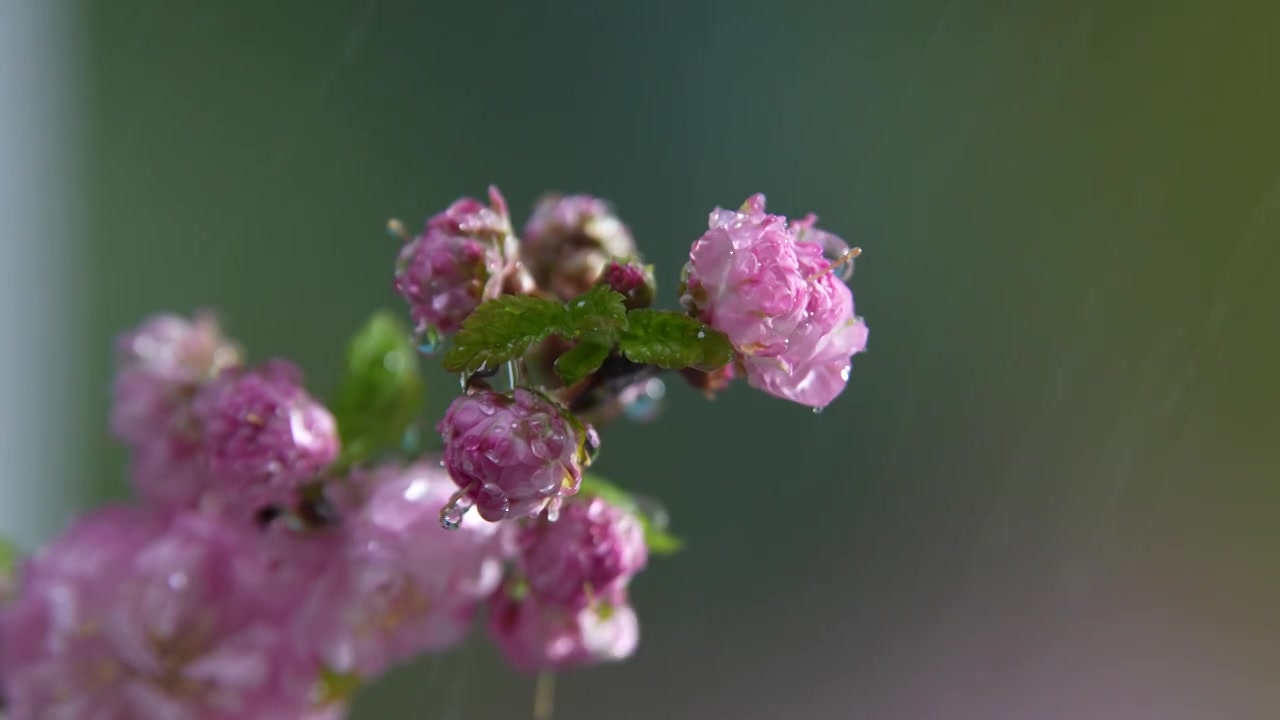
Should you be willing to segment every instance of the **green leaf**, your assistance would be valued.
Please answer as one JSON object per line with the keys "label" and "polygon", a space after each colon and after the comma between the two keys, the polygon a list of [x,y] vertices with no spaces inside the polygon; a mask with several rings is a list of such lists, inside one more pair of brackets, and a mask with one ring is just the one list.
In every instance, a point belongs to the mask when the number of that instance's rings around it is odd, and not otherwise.
{"label": "green leaf", "polygon": [[559,302],[526,296],[506,295],[482,303],[464,320],[443,360],[443,366],[446,371],[472,373],[483,367],[494,368],[501,364],[522,356],[529,348],[547,337],[562,324],[565,309]]}
{"label": "green leaf", "polygon": [[504,296],[484,302],[464,321],[443,361],[445,371],[472,373],[483,367],[493,368],[524,355],[530,347],[552,335],[573,339],[592,337],[607,345],[611,345],[613,336],[628,323],[622,295],[605,288],[597,287],[563,304],[550,300],[525,296]]}
{"label": "green leaf", "polygon": [[579,493],[585,497],[598,497],[638,518],[642,526],[647,547],[652,555],[668,555],[676,553],[683,548],[684,542],[678,537],[670,533],[656,522],[654,517],[645,512],[635,497],[618,486],[592,474],[584,474]]}
{"label": "green leaf", "polygon": [[598,335],[611,336],[619,330],[626,327],[628,320],[624,296],[606,287],[598,286],[565,303],[565,314],[562,327],[557,329],[556,334],[571,339],[587,335]]}
{"label": "green leaf", "polygon": [[342,377],[330,407],[337,420],[343,445],[342,464],[364,461],[379,451],[398,447],[406,431],[421,411],[424,400],[424,387],[417,353],[411,341],[409,329],[393,314],[385,310],[373,315],[348,343]]}
{"label": "green leaf", "polygon": [[599,369],[611,350],[611,343],[601,342],[593,338],[583,338],[579,343],[559,357],[555,363],[555,371],[563,380],[566,386],[571,386],[586,376]]}
{"label": "green leaf", "polygon": [[18,549],[4,538],[0,537],[0,605],[10,598],[6,596],[6,590],[9,594],[16,592],[16,577],[20,556]]}
{"label": "green leaf", "polygon": [[317,695],[320,706],[327,705],[334,703],[345,703],[353,697],[363,684],[362,678],[354,673],[343,673],[337,672],[324,666],[321,670]]}
{"label": "green leaf", "polygon": [[639,308],[628,313],[628,326],[619,335],[619,350],[633,362],[656,365],[660,367],[680,369],[691,367],[705,371],[716,370],[733,360],[734,352],[729,340],[721,333],[693,318],[681,313]]}

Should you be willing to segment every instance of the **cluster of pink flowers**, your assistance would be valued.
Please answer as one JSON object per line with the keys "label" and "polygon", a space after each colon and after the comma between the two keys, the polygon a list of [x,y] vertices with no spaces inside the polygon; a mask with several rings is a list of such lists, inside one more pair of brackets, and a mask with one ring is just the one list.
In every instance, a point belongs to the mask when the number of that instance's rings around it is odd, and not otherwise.
{"label": "cluster of pink flowers", "polygon": [[[693,244],[680,295],[697,337],[668,333],[655,346],[697,348],[710,332],[722,335],[732,355],[715,367],[633,359],[654,356],[637,330],[620,340],[628,312],[644,312],[654,300],[652,268],[643,264],[629,230],[602,200],[585,196],[546,196],[518,238],[496,187],[488,205],[464,198],[427,221],[422,234],[404,239],[393,287],[408,303],[416,334],[452,336],[465,351],[508,359],[508,388],[492,386],[497,369],[481,360],[437,426],[443,444],[438,451],[351,455],[350,449],[366,446],[340,434],[384,420],[377,414],[351,425],[307,391],[301,370],[281,358],[252,365],[211,314],[155,316],[119,338],[109,427],[131,453],[130,476],[139,501],[89,512],[23,562],[13,582],[0,583],[0,696],[10,719],[63,718],[210,720],[341,718],[354,681],[367,682],[416,655],[448,651],[465,641],[481,613],[489,636],[514,668],[529,673],[560,671],[628,658],[638,646],[639,624],[628,586],[649,560],[651,533],[663,530],[617,490],[585,475],[601,443],[597,428],[623,409],[634,419],[649,419],[662,392],[659,371],[676,368],[703,390],[722,391],[735,376],[772,395],[819,408],[845,388],[852,355],[864,349],[867,331],[836,268],[854,255],[838,238],[815,228],[813,216],[794,222],[765,213],[763,196],[754,196],[738,211],[714,210],[708,231]],[[482,327],[479,309],[515,295],[570,313],[593,288],[616,309],[521,330],[519,316]],[[595,361],[570,375],[566,363]],[[531,313],[529,304],[501,311]]]}

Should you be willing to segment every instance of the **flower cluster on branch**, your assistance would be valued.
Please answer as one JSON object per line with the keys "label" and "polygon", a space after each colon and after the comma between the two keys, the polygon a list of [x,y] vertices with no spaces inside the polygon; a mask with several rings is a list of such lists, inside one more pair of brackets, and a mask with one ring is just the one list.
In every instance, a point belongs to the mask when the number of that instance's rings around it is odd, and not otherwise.
{"label": "flower cluster on branch", "polygon": [[[817,226],[813,215],[796,221],[767,213],[763,195],[752,196],[738,210],[713,210],[707,230],[693,243],[673,300],[680,310],[659,310],[654,269],[643,261],[631,232],[605,201],[589,196],[545,195],[518,235],[502,194],[490,187],[488,203],[465,197],[427,220],[420,234],[401,233],[393,287],[409,306],[410,326],[382,310],[349,340],[341,382],[324,400],[314,395],[297,365],[280,358],[252,363],[211,312],[155,315],[119,337],[109,425],[113,436],[129,449],[136,502],[95,509],[76,519],[59,537],[0,574],[0,697],[10,720],[62,719],[139,720],[313,720],[342,718],[354,689],[417,655],[447,651],[465,641],[479,616],[499,651],[522,673],[558,672],[626,658],[637,649],[640,625],[628,588],[651,558],[680,548],[655,502],[627,492],[592,474],[603,427],[619,417],[652,421],[670,373],[711,396],[739,380],[778,398],[821,409],[845,390],[853,356],[865,348],[867,332],[845,280],[858,251]],[[462,389],[435,426],[440,444],[423,440],[423,358],[433,358],[462,377]]]}

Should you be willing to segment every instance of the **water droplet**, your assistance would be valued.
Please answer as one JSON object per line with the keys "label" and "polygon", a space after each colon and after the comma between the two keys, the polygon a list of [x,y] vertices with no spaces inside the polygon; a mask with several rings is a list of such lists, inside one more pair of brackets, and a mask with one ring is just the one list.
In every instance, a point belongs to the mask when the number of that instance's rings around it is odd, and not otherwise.
{"label": "water droplet", "polygon": [[581,308],[586,306],[585,305],[585,300],[579,300],[577,303],[577,307]]}
{"label": "water droplet", "polygon": [[704,329],[700,329],[697,333],[697,338],[700,339],[704,339],[706,335]]}
{"label": "water droplet", "polygon": [[651,378],[646,381],[629,386],[620,395],[619,399],[623,407],[623,411],[627,418],[635,422],[649,422],[654,420],[660,413],[665,395],[665,384],[660,378]]}
{"label": "water droplet", "polygon": [[813,408],[813,414],[820,415],[825,410],[825,406],[819,406]]}
{"label": "water droplet", "polygon": [[441,344],[441,338],[439,332],[435,328],[431,327],[413,339],[420,354],[426,357],[432,357],[440,348]]}
{"label": "water droplet", "polygon": [[546,517],[547,521],[553,523],[558,521],[560,514],[562,502],[561,497],[557,496],[548,503],[546,510]]}
{"label": "water droplet", "polygon": [[659,530],[665,530],[669,526],[670,516],[664,504],[660,501],[652,497],[640,495],[633,495],[632,498],[637,512],[649,521],[652,526]]}
{"label": "water droplet", "polygon": [[413,423],[406,428],[401,440],[401,451],[407,455],[415,455],[421,450],[421,434],[419,424]]}
{"label": "water droplet", "polygon": [[460,526],[463,518],[473,505],[473,501],[468,494],[468,489],[464,488],[454,493],[447,504],[440,510],[440,526],[447,530],[455,530]]}
{"label": "water droplet", "polygon": [[842,380],[846,382],[849,380],[851,367],[846,366],[841,369],[840,374]]}
{"label": "water droplet", "polygon": [[600,444],[600,439],[598,433],[592,425],[586,425],[583,442],[583,446],[586,456],[586,460],[583,466],[588,466],[596,460],[599,454]]}

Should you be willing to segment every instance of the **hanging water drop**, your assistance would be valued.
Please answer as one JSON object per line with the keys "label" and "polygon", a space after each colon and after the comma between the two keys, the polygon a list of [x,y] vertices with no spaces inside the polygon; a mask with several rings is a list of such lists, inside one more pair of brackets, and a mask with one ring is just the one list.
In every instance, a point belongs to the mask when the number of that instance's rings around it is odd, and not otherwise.
{"label": "hanging water drop", "polygon": [[660,501],[652,497],[640,495],[631,495],[636,511],[648,521],[651,526],[658,530],[665,530],[669,526],[670,516],[664,504]]}
{"label": "hanging water drop", "polygon": [[415,336],[413,340],[419,353],[425,357],[431,357],[437,353],[442,343],[440,333],[433,327],[428,327],[425,331]]}
{"label": "hanging water drop", "polygon": [[619,400],[622,405],[623,411],[627,418],[636,422],[649,422],[655,420],[662,408],[662,404],[666,389],[665,384],[660,378],[650,378],[642,382],[628,387],[620,395]]}
{"label": "hanging water drop", "polygon": [[463,517],[471,508],[474,504],[468,493],[468,489],[464,488],[454,493],[447,504],[440,510],[440,526],[447,530],[455,530],[460,527]]}
{"label": "hanging water drop", "polygon": [[825,410],[825,406],[818,406],[813,408],[813,414],[820,415]]}
{"label": "hanging water drop", "polygon": [[441,527],[447,530],[455,530],[460,528],[462,513],[456,512],[456,508],[452,506],[447,506],[442,512],[440,518]]}
{"label": "hanging water drop", "polygon": [[417,455],[421,451],[422,439],[419,425],[415,422],[407,426],[402,436],[401,443],[401,451],[405,454],[411,456]]}

